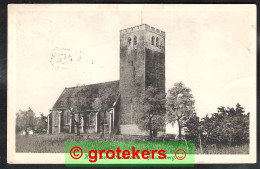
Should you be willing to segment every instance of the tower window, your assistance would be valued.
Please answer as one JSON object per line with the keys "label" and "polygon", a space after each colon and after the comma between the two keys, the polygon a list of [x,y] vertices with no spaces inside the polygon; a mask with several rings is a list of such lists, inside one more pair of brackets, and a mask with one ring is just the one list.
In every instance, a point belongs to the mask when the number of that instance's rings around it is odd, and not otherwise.
{"label": "tower window", "polygon": [[151,43],[153,46],[154,44],[154,36],[152,36]]}
{"label": "tower window", "polygon": [[156,47],[160,46],[159,45],[159,38],[157,36],[156,41]]}
{"label": "tower window", "polygon": [[129,46],[131,43],[131,38],[129,36],[128,41]]}
{"label": "tower window", "polygon": [[134,36],[134,45],[138,44],[137,43],[137,38],[138,37]]}

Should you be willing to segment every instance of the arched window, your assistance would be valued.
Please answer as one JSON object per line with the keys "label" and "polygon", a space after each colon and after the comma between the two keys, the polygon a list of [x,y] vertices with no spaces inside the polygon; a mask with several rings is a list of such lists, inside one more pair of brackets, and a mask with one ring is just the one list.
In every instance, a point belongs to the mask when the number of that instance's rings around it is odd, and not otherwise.
{"label": "arched window", "polygon": [[159,38],[157,36],[156,41],[156,47],[160,46],[159,45]]}
{"label": "arched window", "polygon": [[88,114],[88,121],[89,119],[88,124],[90,126],[95,126],[95,117],[96,117],[95,113],[91,112],[93,113]]}
{"label": "arched window", "polygon": [[65,114],[66,120],[66,124],[69,124],[70,122],[70,115],[69,111],[66,111]]}
{"label": "arched window", "polygon": [[131,43],[131,38],[129,36],[128,41],[129,46]]}
{"label": "arched window", "polygon": [[134,45],[138,44],[137,43],[137,38],[138,37],[134,36]]}
{"label": "arched window", "polygon": [[104,120],[104,125],[107,125],[108,123],[108,117],[109,115],[107,111],[105,112],[104,113],[104,118],[103,116]]}
{"label": "arched window", "polygon": [[154,44],[154,36],[152,36],[151,43],[153,46]]}

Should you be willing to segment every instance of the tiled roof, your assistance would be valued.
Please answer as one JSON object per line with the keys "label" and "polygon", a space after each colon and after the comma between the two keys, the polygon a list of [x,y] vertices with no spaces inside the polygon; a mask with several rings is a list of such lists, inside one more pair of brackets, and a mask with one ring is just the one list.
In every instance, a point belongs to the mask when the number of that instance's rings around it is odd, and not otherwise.
{"label": "tiled roof", "polygon": [[92,103],[94,102],[97,97],[99,97],[100,90],[113,92],[113,94],[111,100],[111,107],[113,106],[112,105],[116,100],[119,94],[119,81],[112,81],[108,82],[102,83],[88,85],[66,88],[64,90],[54,105],[52,109],[52,110],[57,109],[63,109],[73,108],[73,110],[77,111],[94,110],[93,106],[92,108]]}

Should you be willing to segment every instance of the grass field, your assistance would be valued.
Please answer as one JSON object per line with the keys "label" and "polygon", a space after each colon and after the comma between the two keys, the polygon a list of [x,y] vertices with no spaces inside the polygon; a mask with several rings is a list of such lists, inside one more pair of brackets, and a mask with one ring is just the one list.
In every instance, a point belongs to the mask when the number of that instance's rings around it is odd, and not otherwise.
{"label": "grass field", "polygon": [[[26,135],[28,136],[21,135],[17,135],[16,138],[16,152],[20,152],[23,153],[27,152],[36,153],[64,153],[65,151],[65,142],[68,141],[144,141],[148,140],[148,137],[142,136],[115,135],[108,135],[104,137],[106,138],[100,139],[100,135],[96,134],[77,136],[74,134],[64,134],[50,135],[44,134],[46,135]],[[202,151],[200,148],[196,148],[196,154],[248,154],[249,152],[249,146],[250,145],[247,144],[238,146],[216,145],[209,145],[203,146]]]}
{"label": "grass field", "polygon": [[202,150],[202,152],[198,146],[195,151],[197,155],[198,154],[249,154],[249,144],[245,144],[243,145],[237,145],[233,146],[223,145],[219,145],[215,147],[209,145],[207,146],[203,146]]}

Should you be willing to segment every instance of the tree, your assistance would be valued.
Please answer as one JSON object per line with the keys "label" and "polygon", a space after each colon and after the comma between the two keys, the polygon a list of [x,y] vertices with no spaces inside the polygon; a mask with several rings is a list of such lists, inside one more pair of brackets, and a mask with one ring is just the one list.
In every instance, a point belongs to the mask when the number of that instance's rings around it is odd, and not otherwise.
{"label": "tree", "polygon": [[201,134],[200,129],[200,123],[199,118],[196,113],[193,113],[189,119],[185,122],[184,127],[186,128],[185,133],[185,138],[188,140],[193,141],[197,143],[201,140],[199,140],[199,135]]}
{"label": "tree", "polygon": [[185,86],[182,82],[179,82],[174,84],[174,87],[170,88],[168,91],[166,105],[167,113],[169,122],[174,123],[174,121],[177,121],[179,129],[179,139],[183,138],[182,137],[182,135],[181,131],[184,124],[187,119],[191,116],[195,109],[193,105],[194,105],[193,95],[191,93],[191,89]]}
{"label": "tree", "polygon": [[148,130],[149,132],[150,139],[152,140],[155,135],[156,135],[157,131],[165,127],[165,117],[166,113],[165,104],[165,93],[161,92],[159,89],[152,87],[148,87],[146,91],[144,96],[135,99],[136,102],[138,102],[137,107],[133,108],[137,110],[137,120],[136,118],[137,123],[142,130]]}
{"label": "tree", "polygon": [[216,127],[215,131],[219,137],[218,141],[221,141],[225,143],[233,144],[237,144],[242,143],[249,139],[249,119],[242,106],[238,103],[235,108],[231,108],[227,107],[228,108],[222,107],[218,108],[218,113],[221,118],[222,116],[222,119],[218,119],[220,125]]}
{"label": "tree", "polygon": [[238,105],[237,103],[236,108],[230,108],[228,107],[226,108],[222,106],[218,107],[218,111],[217,113],[213,113],[211,117],[206,116],[206,117],[202,119],[201,124],[202,131],[204,136],[204,141],[207,143],[214,143],[233,144],[237,144],[248,143],[249,139],[249,113],[245,114],[244,108],[239,104]]}
{"label": "tree", "polygon": [[24,111],[20,110],[19,111],[16,115],[16,131],[20,131],[24,130],[26,133],[27,136],[30,129],[33,130],[35,129],[36,120],[35,119],[35,114],[33,110],[29,107],[28,110]]}
{"label": "tree", "polygon": [[[101,125],[102,127],[101,132],[102,130],[101,137],[104,137],[105,133],[105,118],[106,118],[105,114],[109,112],[109,108],[110,109],[117,98],[118,97],[118,93],[115,93],[116,90],[111,86],[112,87],[108,88],[103,87],[99,90],[98,95],[92,104],[92,107],[100,113],[99,118],[101,121]],[[116,87],[115,85],[114,87]]]}
{"label": "tree", "polygon": [[212,120],[209,116],[208,113],[205,118],[202,118],[201,122],[200,120],[200,124],[203,136],[203,140],[205,140],[205,142],[209,143],[211,141],[212,137],[212,133],[214,129],[215,126],[214,125]]}
{"label": "tree", "polygon": [[35,130],[36,130],[41,133],[42,131],[47,129],[47,117],[43,115],[45,114],[41,113],[40,112],[41,117],[36,117],[35,120]]}
{"label": "tree", "polygon": [[249,142],[249,112],[246,114],[243,107],[238,103],[237,104],[235,110],[235,114],[233,115],[231,119],[231,123],[233,124],[234,130],[235,131],[233,135],[234,139],[233,143],[245,143]]}
{"label": "tree", "polygon": [[[80,131],[81,119],[83,118],[80,112],[86,110],[90,109],[92,108],[92,104],[94,101],[94,99],[93,98],[98,94],[96,94],[98,90],[97,88],[88,89],[90,88],[84,88],[86,89],[81,89],[76,92],[72,98],[75,98],[73,99],[69,98],[68,96],[67,101],[67,102],[69,105],[73,105],[73,107],[70,107],[69,110],[73,117],[72,119],[74,119],[73,123],[76,125],[77,133],[78,136],[80,136]],[[94,97],[93,96],[94,94]],[[87,96],[89,97],[86,97]]]}

